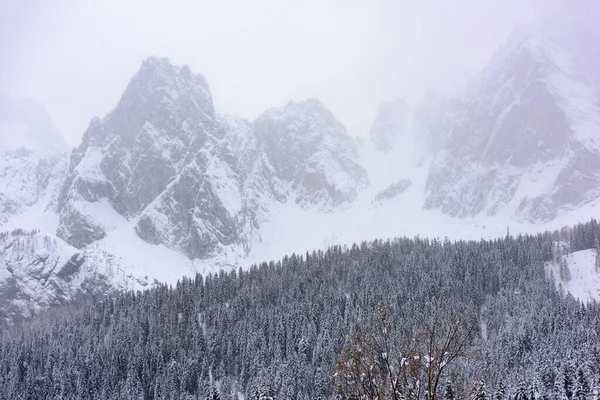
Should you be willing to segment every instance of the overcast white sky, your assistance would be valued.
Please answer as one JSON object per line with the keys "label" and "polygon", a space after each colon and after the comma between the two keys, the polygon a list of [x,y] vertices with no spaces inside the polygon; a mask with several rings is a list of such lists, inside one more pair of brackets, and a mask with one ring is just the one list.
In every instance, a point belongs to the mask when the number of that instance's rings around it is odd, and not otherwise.
{"label": "overcast white sky", "polygon": [[209,82],[217,111],[238,114],[252,119],[267,108],[284,105],[287,101],[315,97],[321,99],[354,136],[368,133],[380,102],[400,97],[415,104],[429,88],[449,95],[460,89],[488,60],[516,23],[531,20],[539,0],[363,0],[312,0],[296,1],[272,0],[233,1],[70,0],[24,1],[0,0],[0,92],[33,98],[46,107],[57,127],[71,144],[76,144],[93,116],[103,116],[115,106],[123,90],[146,56],[153,55],[169,57],[176,64],[189,64],[193,71],[203,74]]}

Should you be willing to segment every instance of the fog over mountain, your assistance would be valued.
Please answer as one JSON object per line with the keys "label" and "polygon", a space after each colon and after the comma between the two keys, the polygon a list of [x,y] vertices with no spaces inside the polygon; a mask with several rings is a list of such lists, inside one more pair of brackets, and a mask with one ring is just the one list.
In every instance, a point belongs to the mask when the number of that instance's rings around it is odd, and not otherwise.
{"label": "fog over mountain", "polygon": [[[466,384],[471,366],[482,380],[505,381],[517,391],[519,370],[533,376],[548,368],[542,355],[557,349],[520,336],[535,323],[548,329],[549,322],[523,315],[526,300],[552,298],[552,311],[589,306],[589,319],[594,320],[600,292],[597,253],[600,249],[600,231],[594,218],[600,203],[600,32],[594,16],[600,16],[595,5],[584,2],[575,10],[554,2],[528,22],[517,25],[484,65],[454,94],[430,91],[418,102],[400,92],[377,106],[369,127],[351,134],[340,117],[319,98],[288,99],[268,106],[251,119],[219,109],[209,78],[189,66],[153,54],[142,59],[107,114],[92,117],[77,144],[71,149],[44,108],[33,100],[6,95],[0,98],[0,331],[60,306],[78,306],[131,290],[153,289],[144,296],[173,295],[166,282],[191,295],[177,280],[200,273],[211,277],[182,284],[210,288],[212,276],[233,302],[247,297],[231,288],[265,272],[274,302],[279,295],[294,298],[312,284],[305,271],[346,265],[356,277],[343,275],[344,289],[329,278],[326,288],[314,288],[313,295],[353,300],[355,309],[324,331],[338,333],[335,345],[316,331],[293,340],[318,340],[322,346],[304,359],[298,347],[280,354],[264,344],[270,367],[242,377],[237,365],[216,365],[226,351],[216,350],[198,379],[219,391],[225,382],[246,396],[253,384],[272,385],[267,374],[277,370],[283,383],[276,392],[333,395],[332,387],[303,391],[284,370],[294,362],[308,364],[305,380],[328,379],[333,360],[352,339],[351,323],[364,324],[370,312],[355,304],[357,266],[375,263],[384,276],[392,265],[418,264],[413,284],[423,301],[383,296],[401,316],[408,304],[431,305],[426,298],[444,296],[418,282],[447,282],[446,294],[478,322],[475,335],[487,352],[509,352],[501,335],[520,341],[518,354],[532,353],[530,365],[485,353],[490,360],[504,360],[497,375],[471,360],[457,369],[456,378]],[[216,344],[220,325],[202,314],[213,302],[204,298],[195,306],[201,310],[186,329],[199,329]],[[520,326],[500,327],[511,298],[519,304]],[[298,278],[299,292],[272,282],[287,268]],[[374,308],[375,281],[370,281],[360,298]],[[448,291],[458,286],[469,292],[469,284],[477,288],[470,298],[454,298]],[[590,372],[595,361],[573,344],[573,353],[585,358]],[[556,326],[548,335],[558,341],[568,329]],[[410,283],[396,272],[389,275],[408,291]],[[21,385],[25,379],[12,376],[0,385]],[[116,398],[123,395],[122,388],[106,383]],[[571,355],[561,353],[555,362],[562,366]],[[536,393],[559,393],[545,381],[545,389]],[[143,398],[162,398],[147,388]],[[417,237],[384,243],[380,238]],[[571,314],[566,318],[578,327],[581,320]],[[288,351],[298,352],[296,361],[289,361]],[[591,376],[582,366],[580,380]],[[198,380],[188,391],[198,394]],[[160,385],[145,375],[145,384]],[[594,343],[591,332],[582,343]],[[415,326],[424,322],[407,315]],[[129,384],[132,373],[122,366]],[[519,282],[507,283],[506,273]],[[254,265],[280,259],[282,263]],[[134,294],[130,309],[138,307]]]}
{"label": "fog over mountain", "polygon": [[72,146],[78,145],[91,117],[105,115],[113,108],[142,60],[150,55],[169,57],[175,65],[189,64],[192,70],[203,74],[211,86],[216,107],[221,113],[238,114],[252,121],[268,108],[315,97],[327,105],[353,136],[366,136],[380,103],[400,97],[412,105],[417,104],[429,88],[448,95],[462,88],[467,80],[486,63],[499,43],[503,42],[515,23],[529,21],[534,14],[557,0],[505,1],[501,3],[466,0],[453,4],[431,0],[376,1],[372,2],[329,0],[313,0],[283,5],[275,0],[259,0],[253,4],[237,0],[214,3],[182,0],[176,8],[170,2],[158,1],[148,6],[142,0],[116,1],[82,4],[59,0],[58,4],[40,4],[33,7],[23,2],[8,3],[0,15],[0,49],[5,55],[0,66],[0,91],[17,96],[34,98],[46,107],[58,128]]}
{"label": "fog over mountain", "polygon": [[[71,153],[66,167],[63,143],[41,108],[25,102],[5,108],[4,135],[22,140],[6,151],[3,163],[3,229],[39,229],[85,254],[102,250],[135,282],[172,281],[188,272],[229,268],[305,250],[375,238],[417,234],[461,238],[495,237],[505,233],[507,225],[517,232],[532,232],[588,218],[598,198],[600,156],[595,134],[600,126],[599,87],[588,55],[596,36],[586,25],[561,20],[552,24],[537,21],[517,28],[487,64],[455,98],[429,94],[421,105],[412,109],[402,99],[382,104],[367,138],[355,141],[327,107],[315,98],[264,111],[254,122],[217,112],[207,80],[184,66],[175,66],[166,58],[148,57],[126,87],[116,107],[103,118],[93,118],[79,145]],[[166,260],[141,261],[136,255],[145,253],[156,248]],[[178,268],[167,273],[159,266],[167,260]],[[25,118],[31,126],[17,131]],[[557,29],[564,31],[557,41]]]}

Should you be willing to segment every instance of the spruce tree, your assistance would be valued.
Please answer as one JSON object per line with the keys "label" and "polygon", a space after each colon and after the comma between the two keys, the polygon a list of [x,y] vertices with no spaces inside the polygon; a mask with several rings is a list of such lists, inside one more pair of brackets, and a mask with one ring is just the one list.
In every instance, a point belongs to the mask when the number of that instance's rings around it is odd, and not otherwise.
{"label": "spruce tree", "polygon": [[451,380],[449,378],[446,382],[444,392],[444,399],[449,400],[456,400],[454,388]]}
{"label": "spruce tree", "polygon": [[587,400],[590,393],[590,386],[586,376],[584,372],[580,367],[577,372],[577,383],[575,393],[575,398],[578,400]]}
{"label": "spruce tree", "polygon": [[495,393],[494,398],[496,400],[505,400],[506,398],[506,388],[503,380],[501,379],[498,384],[498,387]]}
{"label": "spruce tree", "polygon": [[571,365],[570,360],[565,363],[563,370],[563,384],[564,394],[567,399],[572,399],[574,394],[574,380],[573,382],[574,377],[573,368]]}

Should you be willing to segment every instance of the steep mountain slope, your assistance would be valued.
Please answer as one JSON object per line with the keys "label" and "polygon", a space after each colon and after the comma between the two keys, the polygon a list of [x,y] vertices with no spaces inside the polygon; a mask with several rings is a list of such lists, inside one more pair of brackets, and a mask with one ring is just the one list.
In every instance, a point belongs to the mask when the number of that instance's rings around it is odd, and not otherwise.
{"label": "steep mountain slope", "polygon": [[577,208],[596,199],[600,193],[600,149],[598,135],[600,131],[600,87],[595,69],[590,66],[591,55],[599,41],[597,35],[586,26],[570,20],[552,19],[552,24],[546,18],[516,30],[504,47],[500,49],[488,65],[469,85],[457,99],[429,98],[419,111],[421,125],[429,139],[428,147],[435,153],[427,181],[425,207],[439,209],[453,216],[495,215],[501,212],[519,220],[535,222],[549,222],[562,212]]}
{"label": "steep mountain slope", "polygon": [[66,154],[46,155],[41,155],[24,148],[6,151],[1,154],[0,171],[0,181],[2,185],[0,192],[0,224],[6,223],[25,214],[34,213],[39,217],[45,214],[46,218],[53,218],[53,209],[57,203],[59,190],[67,168],[67,159]]}
{"label": "steep mountain slope", "polygon": [[[191,231],[194,209],[181,203],[189,197],[177,190],[180,181],[200,191],[199,168],[206,168],[206,154],[198,153],[207,141],[214,141],[223,134],[216,127],[210,93],[203,76],[191,74],[188,68],[173,67],[165,60],[152,58],[147,60],[128,86],[115,110],[102,120],[94,119],[84,135],[82,143],[72,152],[69,169],[69,175],[63,187],[59,203],[60,221],[57,235],[74,246],[80,248],[106,236],[107,232],[95,215],[85,212],[85,204],[107,198],[116,211],[129,218],[136,217],[144,210],[164,216],[165,224],[176,225]],[[222,227],[222,239],[232,241],[232,217],[221,211],[218,196],[209,196],[210,206],[215,209],[214,216]],[[163,227],[163,238],[156,233],[156,227],[143,216],[140,221],[146,239],[153,242],[168,240],[168,226]],[[180,207],[188,212],[175,215],[164,215],[169,205],[159,196],[168,188],[172,195],[173,207]],[[178,238],[184,247],[186,241],[197,239],[197,237]],[[201,189],[210,192],[210,188]]]}

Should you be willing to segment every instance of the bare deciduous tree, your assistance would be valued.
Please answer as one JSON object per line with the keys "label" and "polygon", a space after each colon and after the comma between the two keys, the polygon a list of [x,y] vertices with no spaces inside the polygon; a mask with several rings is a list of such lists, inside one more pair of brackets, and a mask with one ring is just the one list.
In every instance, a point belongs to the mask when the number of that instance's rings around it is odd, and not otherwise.
{"label": "bare deciduous tree", "polygon": [[348,399],[421,399],[436,400],[441,380],[448,367],[459,358],[474,355],[477,326],[464,315],[454,310],[449,310],[435,302],[407,337],[391,337],[389,329],[389,314],[381,309],[378,324],[369,330],[356,326],[349,344],[341,352],[338,358],[335,376],[336,389],[339,394]]}

